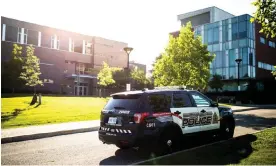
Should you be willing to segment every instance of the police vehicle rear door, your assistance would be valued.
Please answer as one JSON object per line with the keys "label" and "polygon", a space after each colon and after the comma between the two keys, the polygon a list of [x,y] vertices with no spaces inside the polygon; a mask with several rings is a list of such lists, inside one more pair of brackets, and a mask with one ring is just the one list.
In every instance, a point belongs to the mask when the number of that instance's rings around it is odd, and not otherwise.
{"label": "police vehicle rear door", "polygon": [[171,111],[173,115],[173,121],[179,125],[182,129],[183,134],[190,133],[198,132],[200,131],[200,127],[198,124],[199,113],[197,107],[193,107],[190,99],[187,92],[181,91],[177,91],[173,93],[173,98]]}
{"label": "police vehicle rear door", "polygon": [[193,98],[199,112],[199,120],[201,125],[201,131],[204,131],[218,129],[219,127],[219,120],[218,122],[219,116],[219,111],[217,107],[211,107],[211,100],[202,94],[196,91],[191,91],[189,92],[192,97]]}

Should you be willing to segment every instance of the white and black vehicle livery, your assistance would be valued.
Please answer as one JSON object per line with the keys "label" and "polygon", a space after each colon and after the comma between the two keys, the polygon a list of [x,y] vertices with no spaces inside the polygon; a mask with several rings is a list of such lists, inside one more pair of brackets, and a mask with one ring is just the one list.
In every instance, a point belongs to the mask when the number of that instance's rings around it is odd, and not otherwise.
{"label": "white and black vehicle livery", "polygon": [[189,90],[182,88],[159,88],[159,89],[124,92],[113,94],[101,113],[100,127],[99,132],[99,138],[103,143],[110,144],[114,144],[118,147],[123,149],[133,147],[139,147],[151,145],[156,145],[164,150],[178,147],[178,145],[182,137],[197,134],[207,133],[211,135],[217,135],[223,139],[227,139],[233,137],[235,126],[235,122],[231,108],[218,106],[218,104],[199,92],[194,90]]}

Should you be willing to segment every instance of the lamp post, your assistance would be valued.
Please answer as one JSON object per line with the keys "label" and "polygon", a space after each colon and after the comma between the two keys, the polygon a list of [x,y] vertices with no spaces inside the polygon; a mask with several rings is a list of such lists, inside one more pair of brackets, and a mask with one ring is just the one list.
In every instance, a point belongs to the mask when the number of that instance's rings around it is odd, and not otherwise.
{"label": "lamp post", "polygon": [[129,61],[129,56],[131,52],[133,49],[132,47],[125,47],[124,50],[127,54],[127,78],[128,76],[127,80],[130,87],[130,76]]}
{"label": "lamp post", "polygon": [[239,58],[234,61],[238,64],[238,91],[240,91],[240,85],[239,81],[240,77],[240,67],[239,67],[242,60],[242,59]]}

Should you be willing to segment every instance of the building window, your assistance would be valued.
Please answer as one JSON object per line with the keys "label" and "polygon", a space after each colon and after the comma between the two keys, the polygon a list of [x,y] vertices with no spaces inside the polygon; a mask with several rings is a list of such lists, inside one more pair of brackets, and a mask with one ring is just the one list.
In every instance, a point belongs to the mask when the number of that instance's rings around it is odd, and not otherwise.
{"label": "building window", "polygon": [[59,49],[60,47],[60,37],[58,36],[56,36],[56,49]]}
{"label": "building window", "polygon": [[27,44],[38,45],[38,32],[37,31],[29,30],[28,31]]}
{"label": "building window", "polygon": [[[17,42],[23,44],[27,44],[27,39],[28,29],[19,28],[18,26]],[[23,40],[22,42],[22,38],[23,36]]]}
{"label": "building window", "polygon": [[275,48],[275,42],[269,41],[269,46]]}
{"label": "building window", "polygon": [[51,36],[51,48],[54,49],[55,47],[55,36]]}
{"label": "building window", "polygon": [[69,45],[70,50],[68,51],[73,52],[74,52],[74,39],[73,41],[70,37],[69,41],[70,47]]}
{"label": "building window", "polygon": [[265,44],[265,39],[262,37],[260,37],[260,42],[264,44]]}
{"label": "building window", "polygon": [[238,39],[238,23],[232,23],[232,40],[234,40]]}
{"label": "building window", "polygon": [[55,35],[52,35],[51,38],[51,48],[54,49],[59,49],[60,44],[60,40],[59,36]]}
{"label": "building window", "polygon": [[6,29],[6,34],[5,39],[6,41],[17,42],[18,28],[19,27],[8,26],[7,24]]}

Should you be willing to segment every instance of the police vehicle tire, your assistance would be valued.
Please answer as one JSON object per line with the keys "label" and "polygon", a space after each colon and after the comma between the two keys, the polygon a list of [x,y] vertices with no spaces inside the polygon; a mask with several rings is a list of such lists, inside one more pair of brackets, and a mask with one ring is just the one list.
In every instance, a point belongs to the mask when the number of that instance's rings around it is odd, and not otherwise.
{"label": "police vehicle tire", "polygon": [[177,151],[179,149],[181,141],[181,137],[182,133],[181,133],[175,128],[169,128],[162,132],[162,133],[158,142],[157,153],[160,155],[168,154]]}
{"label": "police vehicle tire", "polygon": [[235,125],[233,121],[234,120],[232,120],[229,118],[225,119],[224,118],[221,122],[220,133],[220,137],[223,141],[224,140],[228,139],[233,138],[234,132],[234,125]]}
{"label": "police vehicle tire", "polygon": [[131,147],[126,145],[116,144],[117,147],[121,149],[130,149]]}

